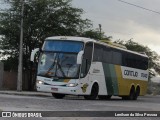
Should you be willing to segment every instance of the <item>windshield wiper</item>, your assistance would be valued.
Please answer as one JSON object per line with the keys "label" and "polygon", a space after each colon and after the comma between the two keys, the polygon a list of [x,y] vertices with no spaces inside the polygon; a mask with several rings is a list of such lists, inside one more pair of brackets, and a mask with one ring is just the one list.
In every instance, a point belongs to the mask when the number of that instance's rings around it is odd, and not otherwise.
{"label": "windshield wiper", "polygon": [[[62,73],[63,77],[66,77],[65,74],[60,64],[59,64],[59,57],[57,59],[56,71],[55,71],[55,76],[58,77],[56,73],[57,73],[57,70],[59,68],[59,69],[61,72]],[[58,68],[57,67],[58,67]]]}
{"label": "windshield wiper", "polygon": [[48,70],[45,74],[45,76],[47,76],[49,72],[53,69],[56,63],[56,59],[57,55],[56,55],[54,60],[52,64]]}
{"label": "windshield wiper", "polygon": [[57,76],[57,70],[59,69],[61,72],[64,78],[65,76],[66,78],[64,71],[62,69],[61,65],[59,63],[59,56],[58,58],[59,54],[58,53],[55,57],[54,61],[53,62],[53,63],[45,74],[45,76],[49,76],[48,73],[55,67],[53,66],[57,67],[55,69],[55,75],[51,77],[59,77],[61,76]]}

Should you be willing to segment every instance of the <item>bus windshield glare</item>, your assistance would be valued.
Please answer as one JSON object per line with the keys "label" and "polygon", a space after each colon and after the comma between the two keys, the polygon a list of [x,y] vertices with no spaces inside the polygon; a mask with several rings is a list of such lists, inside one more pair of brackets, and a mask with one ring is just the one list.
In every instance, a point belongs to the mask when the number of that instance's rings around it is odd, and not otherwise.
{"label": "bus windshield glare", "polygon": [[77,63],[77,56],[78,52],[82,50],[83,48],[83,43],[81,42],[63,41],[47,41],[44,43],[43,50],[42,48],[43,52],[41,54],[38,66],[38,75],[40,76],[49,77],[66,78],[78,78],[79,74],[78,75],[79,70],[79,66]]}

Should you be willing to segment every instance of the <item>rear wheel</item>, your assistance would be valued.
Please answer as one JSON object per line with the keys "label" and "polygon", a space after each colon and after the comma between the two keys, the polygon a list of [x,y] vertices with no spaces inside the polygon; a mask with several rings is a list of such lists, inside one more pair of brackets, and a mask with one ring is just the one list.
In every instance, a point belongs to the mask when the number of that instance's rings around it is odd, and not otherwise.
{"label": "rear wheel", "polygon": [[87,100],[92,100],[96,99],[99,91],[99,88],[97,83],[95,83],[92,87],[91,94],[90,95],[86,95],[83,97]]}
{"label": "rear wheel", "polygon": [[130,91],[130,95],[128,96],[128,100],[134,100],[135,92],[135,88],[133,86]]}
{"label": "rear wheel", "polygon": [[111,99],[111,96],[113,95],[101,95],[97,97],[101,100],[107,100]]}
{"label": "rear wheel", "polygon": [[52,92],[52,96],[57,99],[63,99],[65,96],[65,94],[53,93]]}
{"label": "rear wheel", "polygon": [[140,93],[140,88],[141,87],[137,86],[135,94],[133,99],[136,100],[137,100],[138,97]]}
{"label": "rear wheel", "polygon": [[122,99],[125,100],[134,100],[135,94],[135,89],[133,85],[130,90],[130,92],[129,96],[122,96]]}

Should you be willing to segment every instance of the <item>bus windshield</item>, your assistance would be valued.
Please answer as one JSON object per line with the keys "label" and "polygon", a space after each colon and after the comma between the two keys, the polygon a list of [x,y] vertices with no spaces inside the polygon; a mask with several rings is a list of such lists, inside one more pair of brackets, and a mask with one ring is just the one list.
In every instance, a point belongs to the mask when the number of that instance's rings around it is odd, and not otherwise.
{"label": "bus windshield", "polygon": [[78,52],[82,50],[83,49],[83,45],[82,42],[78,42],[60,41],[49,41],[45,43],[43,47],[43,52],[41,53],[38,65],[38,70],[37,72],[38,76],[50,77],[65,78],[78,78],[79,76],[79,66],[77,63],[77,56]]}

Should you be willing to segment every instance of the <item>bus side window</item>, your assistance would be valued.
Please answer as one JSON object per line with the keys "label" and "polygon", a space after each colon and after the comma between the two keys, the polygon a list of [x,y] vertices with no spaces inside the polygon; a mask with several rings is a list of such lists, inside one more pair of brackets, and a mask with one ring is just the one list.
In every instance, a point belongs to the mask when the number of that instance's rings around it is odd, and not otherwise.
{"label": "bus side window", "polygon": [[81,70],[81,74],[80,77],[85,77],[87,74],[89,70],[91,65],[92,53],[93,47],[93,43],[89,42],[88,44],[87,42],[84,50],[84,54],[82,62]]}
{"label": "bus side window", "polygon": [[112,53],[110,48],[108,47],[103,47],[103,58],[102,62],[107,63],[112,63]]}
{"label": "bus side window", "polygon": [[145,59],[142,64],[143,65],[143,69],[146,70],[148,69],[148,59]]}
{"label": "bus side window", "polygon": [[148,58],[146,58],[142,59],[142,58],[134,54],[129,54],[125,53],[124,55],[123,53],[123,66],[134,68],[138,69],[147,70],[148,68]]}
{"label": "bus side window", "polygon": [[101,45],[95,44],[94,43],[94,48],[93,61],[96,62],[102,62],[102,61],[103,57],[102,59],[103,55],[103,49]]}
{"label": "bus side window", "polygon": [[113,64],[121,65],[122,63],[122,56],[121,52],[113,51],[112,53],[113,57],[112,55],[112,60]]}

